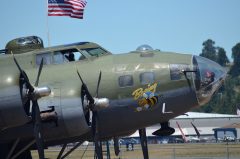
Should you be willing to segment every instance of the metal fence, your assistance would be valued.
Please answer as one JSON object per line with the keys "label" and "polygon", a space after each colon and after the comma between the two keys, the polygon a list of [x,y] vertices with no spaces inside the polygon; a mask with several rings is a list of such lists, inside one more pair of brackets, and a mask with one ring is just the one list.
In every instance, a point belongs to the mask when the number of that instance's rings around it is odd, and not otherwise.
{"label": "metal fence", "polygon": [[[240,159],[240,143],[187,143],[185,144],[148,144],[149,151],[149,155],[151,159]],[[115,156],[114,149],[112,145],[110,145],[110,153],[111,159],[142,159],[143,157],[141,147],[142,146],[136,143],[131,151],[127,149],[126,145],[120,145],[120,152],[119,156]],[[90,143],[87,148],[85,144],[85,146],[81,146],[75,151],[66,158],[70,159],[77,159],[81,158],[88,159],[94,159],[94,146]],[[49,148],[46,152],[46,157],[51,158],[56,158],[57,154],[61,149],[57,147]],[[103,146],[103,150],[107,150],[105,146]],[[105,154],[105,158],[107,158],[106,151]],[[33,151],[33,156],[36,155]],[[71,147],[67,148],[70,149]]]}

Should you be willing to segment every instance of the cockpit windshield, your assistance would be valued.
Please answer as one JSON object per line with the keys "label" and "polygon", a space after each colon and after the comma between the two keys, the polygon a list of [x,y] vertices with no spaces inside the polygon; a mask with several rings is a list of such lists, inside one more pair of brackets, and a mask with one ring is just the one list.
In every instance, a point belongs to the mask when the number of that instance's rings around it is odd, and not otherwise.
{"label": "cockpit windshield", "polygon": [[193,63],[196,70],[194,81],[196,90],[197,92],[198,99],[200,104],[204,104],[209,101],[212,95],[221,85],[226,75],[226,70],[218,64],[210,60],[203,57],[198,56],[194,56],[193,59]]}
{"label": "cockpit windshield", "polygon": [[70,48],[58,49],[54,51],[50,51],[39,53],[36,56],[36,65],[40,66],[41,61],[42,57],[44,61],[44,64],[60,64],[70,62],[85,60],[90,57],[98,57],[111,54],[111,53],[107,51],[100,47],[84,48],[78,48],[74,47]]}
{"label": "cockpit windshield", "polygon": [[91,56],[99,57],[103,55],[109,54],[109,53],[101,48],[97,47],[98,48],[86,48],[79,50],[82,51],[90,55]]}

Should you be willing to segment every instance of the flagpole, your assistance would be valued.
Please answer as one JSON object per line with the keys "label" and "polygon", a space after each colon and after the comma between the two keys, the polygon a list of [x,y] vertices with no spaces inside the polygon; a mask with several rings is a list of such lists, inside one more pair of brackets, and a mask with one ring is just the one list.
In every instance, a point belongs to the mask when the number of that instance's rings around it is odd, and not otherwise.
{"label": "flagpole", "polygon": [[50,36],[49,27],[49,23],[48,10],[48,0],[46,0],[46,25],[47,29],[46,27],[47,32],[48,46],[49,48],[50,46]]}

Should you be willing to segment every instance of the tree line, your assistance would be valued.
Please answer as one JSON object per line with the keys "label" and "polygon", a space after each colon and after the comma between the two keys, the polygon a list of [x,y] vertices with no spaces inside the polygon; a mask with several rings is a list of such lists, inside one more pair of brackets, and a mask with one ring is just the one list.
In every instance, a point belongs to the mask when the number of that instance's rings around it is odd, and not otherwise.
{"label": "tree line", "polygon": [[202,51],[199,55],[203,57],[207,58],[216,62],[227,69],[228,71],[228,75],[223,86],[222,86],[218,92],[214,95],[209,103],[199,108],[195,109],[195,111],[205,112],[210,113],[234,114],[236,114],[237,105],[238,106],[240,106],[240,43],[237,43],[232,49],[232,54],[231,58],[234,60],[231,63],[226,54],[226,52],[223,47],[216,46],[214,41],[210,39],[207,40],[202,43],[203,47]]}

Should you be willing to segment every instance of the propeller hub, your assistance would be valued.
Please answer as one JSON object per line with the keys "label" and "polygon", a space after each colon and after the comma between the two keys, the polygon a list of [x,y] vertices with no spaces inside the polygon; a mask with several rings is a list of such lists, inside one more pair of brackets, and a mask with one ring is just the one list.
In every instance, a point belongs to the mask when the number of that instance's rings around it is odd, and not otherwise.
{"label": "propeller hub", "polygon": [[43,87],[35,87],[34,92],[33,93],[35,98],[38,99],[42,97],[49,96],[51,92],[51,89],[47,86]]}
{"label": "propeller hub", "polygon": [[94,98],[94,101],[95,109],[99,110],[97,109],[100,109],[107,108],[109,105],[109,99],[107,98]]}
{"label": "propeller hub", "polygon": [[110,105],[109,103],[109,99],[107,98],[93,98],[94,102],[92,105],[89,101],[88,101],[86,97],[85,97],[83,101],[84,108],[88,109],[88,108],[92,110],[92,111],[99,110],[106,108]]}

